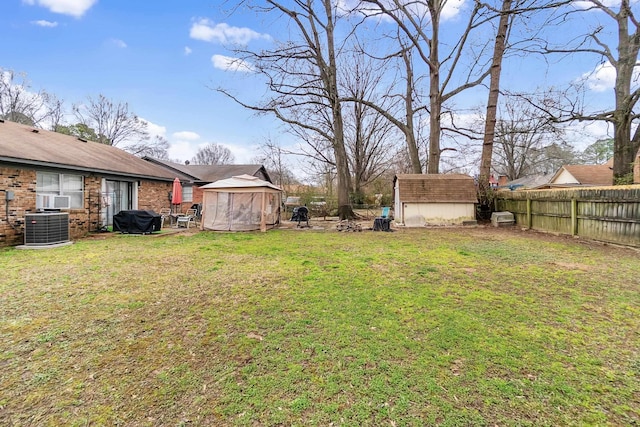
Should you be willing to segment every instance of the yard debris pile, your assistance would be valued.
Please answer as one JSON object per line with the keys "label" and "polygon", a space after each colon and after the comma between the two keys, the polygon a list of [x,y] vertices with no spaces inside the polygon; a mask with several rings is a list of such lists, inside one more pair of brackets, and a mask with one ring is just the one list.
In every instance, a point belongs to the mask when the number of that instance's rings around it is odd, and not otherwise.
{"label": "yard debris pile", "polygon": [[360,232],[363,230],[362,229],[361,225],[353,221],[349,220],[342,220],[336,225],[336,229],[339,231],[352,232]]}

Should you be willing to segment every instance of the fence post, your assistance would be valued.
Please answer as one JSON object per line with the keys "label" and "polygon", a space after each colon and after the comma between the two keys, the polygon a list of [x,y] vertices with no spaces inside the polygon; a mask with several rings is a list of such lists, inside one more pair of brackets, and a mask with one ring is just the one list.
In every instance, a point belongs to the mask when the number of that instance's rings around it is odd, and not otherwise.
{"label": "fence post", "polygon": [[532,213],[531,211],[532,201],[530,197],[527,197],[526,203],[527,215],[527,227],[528,229],[532,229]]}
{"label": "fence post", "polygon": [[577,199],[572,197],[571,202],[571,235],[577,235],[578,233],[577,209]]}

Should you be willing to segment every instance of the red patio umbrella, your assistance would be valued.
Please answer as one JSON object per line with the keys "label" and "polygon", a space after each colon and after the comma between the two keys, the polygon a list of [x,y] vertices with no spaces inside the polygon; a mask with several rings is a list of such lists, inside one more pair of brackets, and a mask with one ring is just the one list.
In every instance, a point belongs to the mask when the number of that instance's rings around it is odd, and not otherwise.
{"label": "red patio umbrella", "polygon": [[182,187],[179,179],[176,177],[173,182],[172,195],[171,203],[175,206],[175,211],[178,212],[178,205],[182,205]]}

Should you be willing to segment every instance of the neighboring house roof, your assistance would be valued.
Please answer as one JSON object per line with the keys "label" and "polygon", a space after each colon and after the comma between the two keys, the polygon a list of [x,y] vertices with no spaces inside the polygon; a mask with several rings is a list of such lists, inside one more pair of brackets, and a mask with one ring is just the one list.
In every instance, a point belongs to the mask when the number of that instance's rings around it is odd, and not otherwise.
{"label": "neighboring house roof", "polygon": [[564,165],[556,172],[549,182],[550,185],[557,185],[566,184],[570,185],[609,186],[613,185],[613,161],[611,158],[607,163],[600,165]]}
{"label": "neighboring house roof", "polygon": [[230,178],[219,180],[201,187],[203,189],[219,189],[242,188],[270,188],[275,190],[282,191],[279,187],[267,181],[262,180],[257,177],[250,175],[242,175],[238,176],[234,176]]}
{"label": "neighboring house roof", "polygon": [[477,194],[474,179],[469,176],[461,174],[399,174],[394,179],[394,183],[399,192],[400,202],[436,202],[477,203]]}
{"label": "neighboring house roof", "polygon": [[107,175],[122,176],[137,178],[147,178],[165,181],[172,181],[176,175],[167,170],[143,160],[116,147],[91,141],[87,141],[71,136],[7,121],[0,121],[0,163],[8,163],[16,165],[27,165],[31,167],[42,167],[99,173]]}
{"label": "neighboring house roof", "polygon": [[260,175],[270,182],[272,181],[263,165],[238,165],[234,164],[212,165],[189,165],[171,162],[172,161],[161,160],[150,157],[142,157],[147,161],[177,172],[190,176],[194,182],[201,183],[209,183],[235,176],[244,175],[249,175],[256,176]]}
{"label": "neighboring house roof", "polygon": [[535,189],[549,184],[550,179],[553,177],[553,174],[538,174],[524,177],[514,180],[510,181],[499,187],[501,189],[507,189],[511,190],[522,189]]}

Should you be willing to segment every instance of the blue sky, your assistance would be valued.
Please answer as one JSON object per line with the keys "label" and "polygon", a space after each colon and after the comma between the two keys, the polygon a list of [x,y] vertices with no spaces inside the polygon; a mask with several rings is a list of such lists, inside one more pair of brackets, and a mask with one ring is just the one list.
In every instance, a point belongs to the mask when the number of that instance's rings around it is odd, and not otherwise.
{"label": "blue sky", "polygon": [[[115,101],[129,102],[130,110],[151,123],[149,129],[166,137],[172,144],[169,157],[185,160],[194,155],[198,145],[211,142],[222,143],[232,149],[238,163],[250,161],[255,154],[255,146],[267,136],[278,134],[278,125],[273,119],[256,117],[210,89],[221,84],[231,85],[238,74],[215,68],[213,56],[225,53],[219,42],[225,37],[242,36],[243,32],[222,26],[217,29],[215,2],[205,1],[176,2],[172,1],[154,3],[126,0],[35,0],[29,1],[5,0],[0,18],[0,67],[26,73],[34,89],[43,89],[65,100],[67,107],[101,93]],[[252,88],[243,80],[242,92],[251,93]],[[214,31],[198,30],[198,23],[204,23]]]}
{"label": "blue sky", "polygon": [[[291,142],[291,137],[280,135],[281,126],[272,117],[258,117],[210,89],[219,86],[229,87],[245,99],[255,99],[263,94],[264,88],[246,73],[229,71],[225,43],[249,43],[254,47],[271,43],[278,27],[273,21],[262,21],[246,11],[227,16],[220,8],[222,4],[229,8],[232,3],[205,0],[148,2],[129,0],[4,0],[0,21],[0,67],[26,73],[34,89],[44,89],[64,100],[68,108],[90,96],[102,94],[115,101],[128,102],[131,110],[150,123],[150,130],[167,138],[171,142],[170,158],[183,160],[190,159],[201,145],[213,142],[225,145],[234,153],[237,163],[247,163],[256,155],[257,146],[267,138]],[[569,81],[594,70],[597,65],[594,58],[558,66],[551,72],[546,71],[542,63],[535,63],[526,58],[505,67],[503,82],[532,89],[536,86]],[[599,78],[589,96],[596,101],[611,97],[611,74],[605,67],[600,71]],[[607,129],[602,126],[593,126],[588,131],[591,136],[583,141],[584,145],[606,135]],[[446,17],[455,26],[455,9]],[[463,5],[464,0],[457,0],[451,4]]]}

